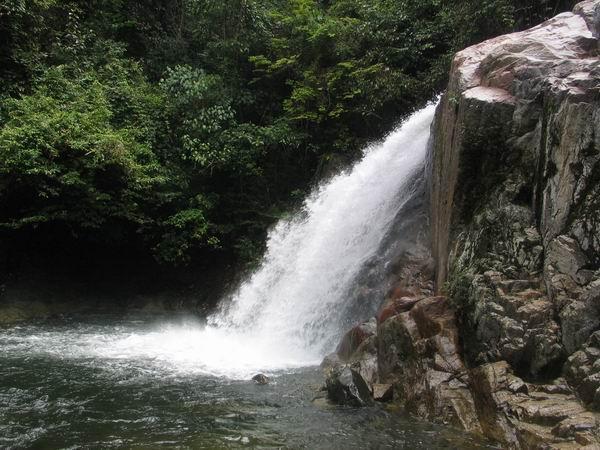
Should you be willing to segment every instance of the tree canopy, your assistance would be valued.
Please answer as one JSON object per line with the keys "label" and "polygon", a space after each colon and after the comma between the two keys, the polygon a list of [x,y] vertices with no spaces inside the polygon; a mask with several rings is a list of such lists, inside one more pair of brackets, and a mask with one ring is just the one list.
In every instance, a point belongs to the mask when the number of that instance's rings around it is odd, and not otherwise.
{"label": "tree canopy", "polygon": [[266,228],[294,205],[334,161],[350,162],[365,144],[387,133],[405,116],[444,89],[452,53],[468,45],[505,32],[529,26],[572,6],[573,2],[541,0],[375,0],[171,0],[5,0],[0,6],[0,171],[0,242],[16,242],[32,234],[51,242],[52,231],[61,230],[69,246],[91,241],[112,246],[130,242],[169,265],[187,263],[217,250],[239,261],[251,261],[259,255]]}

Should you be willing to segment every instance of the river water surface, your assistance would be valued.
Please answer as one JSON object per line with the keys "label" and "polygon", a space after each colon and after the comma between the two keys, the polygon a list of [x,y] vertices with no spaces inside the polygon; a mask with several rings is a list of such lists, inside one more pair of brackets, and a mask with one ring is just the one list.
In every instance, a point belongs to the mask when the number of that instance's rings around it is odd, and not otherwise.
{"label": "river water surface", "polygon": [[[137,314],[133,315],[96,314],[79,317],[66,317],[0,329],[0,448],[37,448],[41,449],[76,448],[187,448],[210,449],[245,448],[286,448],[327,449],[384,448],[430,449],[441,448],[483,448],[483,444],[449,428],[431,425],[401,416],[380,406],[360,409],[328,406],[315,398],[322,394],[323,377],[318,367],[295,368],[269,372],[272,382],[264,387],[245,379],[207,374],[200,354],[194,354],[193,330],[202,329],[202,324],[185,318]],[[168,342],[178,340],[180,351]]]}

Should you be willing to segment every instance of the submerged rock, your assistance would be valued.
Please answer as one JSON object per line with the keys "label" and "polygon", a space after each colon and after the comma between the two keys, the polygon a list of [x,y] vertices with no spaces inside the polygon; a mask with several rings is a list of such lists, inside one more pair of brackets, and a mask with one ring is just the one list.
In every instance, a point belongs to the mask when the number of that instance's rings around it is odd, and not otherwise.
{"label": "submerged rock", "polygon": [[321,395],[314,397],[311,401],[311,403],[316,407],[322,409],[331,409],[336,407],[336,405],[330,401],[327,395]]}
{"label": "submerged rock", "polygon": [[265,385],[269,383],[271,381],[270,380],[266,375],[262,374],[258,374],[252,377],[253,382],[254,380],[257,384],[261,385]]}
{"label": "submerged rock", "polygon": [[378,376],[378,369],[376,339],[377,325],[376,318],[372,319],[353,328],[345,334],[337,348],[335,353],[326,356],[321,364],[321,367],[327,375],[340,372],[346,367],[350,368],[359,375],[366,385],[369,391],[369,396],[373,389],[373,384],[377,382]]}

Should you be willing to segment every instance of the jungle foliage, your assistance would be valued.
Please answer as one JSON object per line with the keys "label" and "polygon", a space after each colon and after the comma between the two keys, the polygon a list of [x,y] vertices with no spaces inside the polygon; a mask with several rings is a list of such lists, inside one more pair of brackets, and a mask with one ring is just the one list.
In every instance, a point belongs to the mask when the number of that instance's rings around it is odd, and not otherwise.
{"label": "jungle foliage", "polygon": [[0,241],[13,243],[36,236],[37,241],[52,240],[56,235],[67,236],[60,245],[116,245],[131,244],[169,265],[210,257],[215,251],[230,255],[236,261],[252,261],[260,252],[266,228],[294,205],[333,162],[350,162],[366,143],[387,133],[405,116],[444,89],[452,53],[472,43],[538,22],[572,6],[570,1],[528,0],[226,0],[4,0],[0,8]]}

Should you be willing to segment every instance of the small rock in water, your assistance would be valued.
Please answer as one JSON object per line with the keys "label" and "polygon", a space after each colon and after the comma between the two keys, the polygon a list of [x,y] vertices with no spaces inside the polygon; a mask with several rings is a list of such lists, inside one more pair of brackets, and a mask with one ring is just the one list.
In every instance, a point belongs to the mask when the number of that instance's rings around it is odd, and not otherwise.
{"label": "small rock in water", "polygon": [[253,382],[254,380],[257,384],[264,385],[265,385],[269,383],[269,379],[266,375],[262,374],[258,374],[252,377]]}

